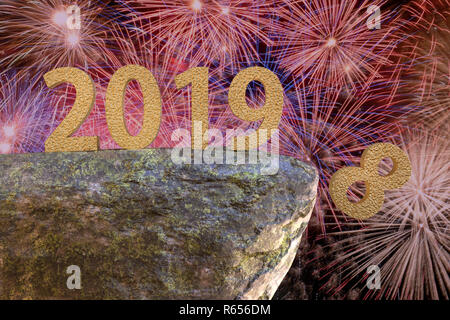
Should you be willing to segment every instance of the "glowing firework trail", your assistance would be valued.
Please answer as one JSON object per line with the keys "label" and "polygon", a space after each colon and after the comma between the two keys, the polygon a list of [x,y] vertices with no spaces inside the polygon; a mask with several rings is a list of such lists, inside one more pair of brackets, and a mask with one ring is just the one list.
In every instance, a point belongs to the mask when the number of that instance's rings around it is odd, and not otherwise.
{"label": "glowing firework trail", "polygon": [[400,49],[410,65],[403,79],[404,84],[402,89],[410,99],[410,103],[416,106],[416,111],[413,115],[412,121],[418,120],[431,128],[443,125],[448,125],[450,112],[448,107],[450,102],[450,1],[437,1],[433,3],[429,1],[414,1],[404,8],[407,18],[410,23],[405,25],[405,32],[412,34]]}
{"label": "glowing firework trail", "polygon": [[450,5],[450,0],[412,0],[406,5],[402,8],[405,13],[407,13],[411,25],[421,28],[424,28],[430,30],[435,27],[434,21],[436,17],[445,17],[448,13]]}
{"label": "glowing firework trail", "polygon": [[33,88],[34,79],[17,78],[16,73],[9,72],[0,75],[0,153],[18,153],[41,152],[44,150],[44,142],[51,131],[53,124],[50,109],[48,111],[49,99],[42,87],[40,88]]}
{"label": "glowing firework trail", "polygon": [[291,72],[298,78],[315,84],[354,87],[359,83],[365,83],[368,78],[381,77],[378,71],[381,65],[391,65],[390,56],[399,39],[395,32],[396,28],[394,14],[385,9],[381,13],[382,28],[370,30],[367,25],[369,15],[365,12],[370,5],[382,6],[386,1],[339,1],[317,0],[315,1],[289,1],[287,6],[281,8],[280,13],[281,20],[273,34],[280,34],[275,44],[279,48],[274,51],[282,66]]}
{"label": "glowing firework trail", "polygon": [[230,0],[226,1],[194,0],[185,1],[181,0],[168,1],[152,0],[138,0],[136,6],[137,12],[131,16],[133,21],[147,21],[143,26],[143,30],[163,44],[169,55],[178,57],[182,60],[188,58],[193,66],[203,63],[221,68],[231,65],[236,65],[240,62],[252,62],[257,60],[258,52],[257,42],[261,41],[265,44],[272,43],[267,34],[267,28],[271,21],[267,16],[272,10],[271,1]]}
{"label": "glowing firework trail", "polygon": [[[3,52],[0,56],[0,66],[33,68],[35,72],[44,73],[59,66],[69,66],[84,65],[99,58],[99,48],[105,46],[107,17],[101,17],[104,12],[104,6],[101,2],[84,0],[77,1],[55,0],[30,1],[22,0],[5,0],[0,3],[0,11],[2,15],[0,22],[0,40]],[[69,7],[77,4],[80,16],[70,16]],[[79,19],[79,25],[68,23],[69,19]],[[74,15],[78,14],[75,10]]]}
{"label": "glowing firework trail", "polygon": [[[401,188],[386,192],[386,201],[382,212],[369,219],[366,223],[367,229],[348,231],[337,233],[346,238],[340,242],[342,249],[335,253],[339,256],[338,261],[329,267],[331,275],[339,265],[343,283],[337,290],[358,285],[359,281],[366,281],[365,271],[371,265],[378,265],[381,269],[381,290],[367,292],[366,298],[370,297],[394,299],[423,299],[428,297],[434,299],[444,298],[449,300],[450,284],[449,274],[450,268],[450,237],[449,232],[450,206],[448,200],[450,196],[450,179],[449,175],[450,147],[448,139],[438,138],[434,133],[411,131],[403,138],[402,148],[407,153],[412,165],[412,175],[410,181]],[[384,166],[385,174],[390,170]]]}

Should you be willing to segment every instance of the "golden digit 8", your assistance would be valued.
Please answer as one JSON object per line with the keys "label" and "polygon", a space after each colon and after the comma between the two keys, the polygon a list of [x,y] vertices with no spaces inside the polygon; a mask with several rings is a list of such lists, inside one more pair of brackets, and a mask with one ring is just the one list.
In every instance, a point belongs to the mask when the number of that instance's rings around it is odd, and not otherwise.
{"label": "golden digit 8", "polygon": [[[364,151],[361,160],[361,167],[346,167],[339,170],[333,175],[330,181],[329,187],[331,198],[338,209],[350,216],[357,219],[368,219],[380,211],[384,202],[384,190],[399,188],[407,182],[411,175],[411,164],[406,154],[398,147],[394,145],[386,143],[377,143],[372,145]],[[365,181],[366,192],[362,200],[356,203],[351,202],[347,197],[347,191],[350,186],[357,181]],[[393,167],[390,173],[386,176],[382,176],[378,174],[378,165],[383,158],[391,158],[393,163]]]}

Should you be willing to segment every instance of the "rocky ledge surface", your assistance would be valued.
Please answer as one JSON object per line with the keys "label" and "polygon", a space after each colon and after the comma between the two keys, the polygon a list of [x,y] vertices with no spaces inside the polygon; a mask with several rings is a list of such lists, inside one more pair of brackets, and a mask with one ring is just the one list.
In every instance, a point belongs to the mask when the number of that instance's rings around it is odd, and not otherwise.
{"label": "rocky ledge surface", "polygon": [[[204,165],[173,164],[169,149],[132,151],[105,151],[86,153],[52,153],[0,156],[0,298],[5,299],[270,299],[291,265],[297,251],[302,234],[308,222],[316,197],[317,175],[313,167],[294,159],[281,157],[277,175],[261,175],[261,165]],[[79,266],[81,274],[81,289],[67,289],[67,268],[72,265]]]}

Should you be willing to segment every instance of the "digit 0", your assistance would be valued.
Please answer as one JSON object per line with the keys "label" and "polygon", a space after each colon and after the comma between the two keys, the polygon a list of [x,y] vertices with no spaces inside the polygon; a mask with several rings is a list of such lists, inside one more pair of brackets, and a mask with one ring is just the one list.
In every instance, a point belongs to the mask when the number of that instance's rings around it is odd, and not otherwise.
{"label": "digit 0", "polygon": [[[141,66],[133,65],[128,65],[116,71],[109,82],[106,94],[105,108],[107,124],[111,135],[118,145],[125,149],[141,149],[146,147],[153,142],[157,135],[159,130],[161,115],[161,100],[159,88],[155,79],[151,72],[147,69]],[[126,127],[123,111],[124,97],[128,83],[133,80],[137,80],[140,84],[144,101],[144,111],[142,128],[139,133],[135,136],[130,135]]]}

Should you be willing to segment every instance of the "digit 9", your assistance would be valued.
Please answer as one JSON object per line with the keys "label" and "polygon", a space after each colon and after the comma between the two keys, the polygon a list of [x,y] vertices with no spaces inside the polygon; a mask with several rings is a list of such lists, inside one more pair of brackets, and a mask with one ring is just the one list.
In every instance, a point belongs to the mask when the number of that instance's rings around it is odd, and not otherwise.
{"label": "digit 9", "polygon": [[[237,145],[237,138],[233,139],[231,147],[237,150],[243,150],[255,149],[260,145],[266,142],[259,139],[263,129],[269,132],[269,140],[272,132],[278,128],[281,119],[283,107],[283,88],[277,76],[268,69],[260,67],[251,67],[240,72],[233,80],[230,87],[228,98],[230,107],[234,115],[243,120],[253,122],[263,120],[257,131],[246,137],[245,147]],[[264,86],[265,92],[265,104],[258,109],[250,108],[247,103],[246,98],[246,92],[248,85],[253,81],[258,81]],[[258,141],[255,146],[255,141]]]}

